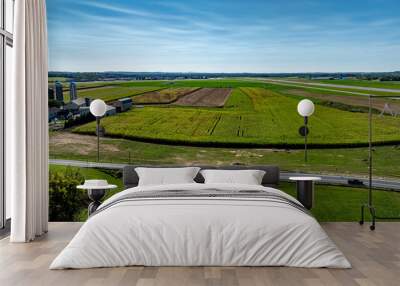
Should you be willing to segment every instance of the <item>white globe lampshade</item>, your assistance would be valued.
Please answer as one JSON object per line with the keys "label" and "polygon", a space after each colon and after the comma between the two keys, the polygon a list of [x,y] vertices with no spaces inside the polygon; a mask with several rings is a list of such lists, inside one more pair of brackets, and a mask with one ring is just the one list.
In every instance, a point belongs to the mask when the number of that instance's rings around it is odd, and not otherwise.
{"label": "white globe lampshade", "polygon": [[90,112],[96,117],[103,117],[106,112],[106,104],[103,100],[99,99],[95,99],[97,100],[92,101],[90,105]]}
{"label": "white globe lampshade", "polygon": [[315,107],[312,101],[308,99],[305,99],[300,101],[297,107],[298,112],[301,116],[305,117],[309,117],[310,116],[314,113]]}

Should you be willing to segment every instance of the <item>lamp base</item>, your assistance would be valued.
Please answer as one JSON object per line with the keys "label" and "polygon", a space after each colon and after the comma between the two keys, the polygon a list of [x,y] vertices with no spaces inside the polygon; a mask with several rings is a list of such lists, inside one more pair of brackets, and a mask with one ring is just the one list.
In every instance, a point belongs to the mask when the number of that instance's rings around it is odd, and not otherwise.
{"label": "lamp base", "polygon": [[89,204],[88,209],[88,216],[89,216],[94,212],[95,212],[100,205],[101,204],[101,200],[104,196],[105,194],[105,190],[103,189],[90,189],[86,192],[88,193],[88,197],[93,201]]}

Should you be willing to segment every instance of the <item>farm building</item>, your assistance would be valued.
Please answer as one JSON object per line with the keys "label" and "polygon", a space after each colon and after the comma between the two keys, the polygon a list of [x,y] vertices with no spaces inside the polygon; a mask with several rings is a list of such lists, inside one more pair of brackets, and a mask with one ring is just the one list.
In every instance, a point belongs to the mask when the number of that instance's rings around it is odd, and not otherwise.
{"label": "farm building", "polygon": [[79,112],[79,108],[80,108],[77,104],[73,102],[70,102],[66,104],[61,108],[66,112],[70,112],[74,114],[77,114]]}
{"label": "farm building", "polygon": [[58,116],[61,110],[59,108],[55,107],[51,107],[50,109],[49,107],[48,114],[48,121],[50,122],[56,119]]}
{"label": "farm building", "polygon": [[90,112],[90,107],[88,106],[83,106],[85,107],[81,107],[80,106],[79,111],[80,116],[85,116],[89,114]]}
{"label": "farm building", "polygon": [[79,98],[74,100],[64,105],[63,108],[66,111],[70,112],[75,115],[80,113],[80,109],[84,108],[85,107],[89,107],[90,105],[91,99],[89,98]]}
{"label": "farm building", "polygon": [[106,107],[106,111],[105,116],[111,116],[116,114],[117,112],[116,108],[114,106],[108,105]]}
{"label": "farm building", "polygon": [[[106,111],[105,116],[111,116],[116,114],[117,112],[115,107],[110,105],[107,105],[106,107]],[[89,114],[90,114],[90,108],[89,106],[79,107],[79,112],[80,116],[85,116]]]}
{"label": "farm building", "polygon": [[73,100],[72,99],[71,103],[76,105],[77,106],[79,107],[77,108],[86,107],[90,106],[90,104],[92,100],[91,98],[78,98]]}
{"label": "farm building", "polygon": [[131,98],[123,98],[118,100],[113,104],[116,109],[117,112],[123,112],[129,110],[132,106],[133,102]]}

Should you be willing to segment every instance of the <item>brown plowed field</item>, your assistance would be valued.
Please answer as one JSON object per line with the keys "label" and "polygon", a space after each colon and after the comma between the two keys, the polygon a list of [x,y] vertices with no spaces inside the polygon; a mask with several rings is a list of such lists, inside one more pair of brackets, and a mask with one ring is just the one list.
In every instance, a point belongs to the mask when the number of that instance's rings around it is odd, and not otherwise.
{"label": "brown plowed field", "polygon": [[175,102],[177,100],[181,97],[196,90],[200,88],[167,88],[169,89],[164,89],[162,90],[149,92],[144,94],[133,97],[133,100],[135,104],[167,104]]}
{"label": "brown plowed field", "polygon": [[229,97],[232,91],[232,88],[203,88],[199,90],[186,95],[182,97],[175,102],[175,105],[185,106],[208,107],[223,107],[225,103]]}

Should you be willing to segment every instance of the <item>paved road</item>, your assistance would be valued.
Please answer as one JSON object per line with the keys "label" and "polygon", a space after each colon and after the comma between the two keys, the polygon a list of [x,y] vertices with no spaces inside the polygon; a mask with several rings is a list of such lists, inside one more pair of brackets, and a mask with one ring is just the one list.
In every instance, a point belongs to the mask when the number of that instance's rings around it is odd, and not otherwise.
{"label": "paved road", "polygon": [[[347,180],[352,180],[356,179],[363,182],[364,186],[368,186],[368,179],[361,177],[346,176],[336,175],[323,175],[317,174],[303,173],[281,172],[281,180],[288,181],[289,176],[318,176],[322,178],[321,183],[339,185],[349,185]],[[126,164],[102,163],[90,162],[67,160],[60,160],[50,159],[49,162],[50,164],[59,165],[79,167],[94,168],[122,169]],[[400,181],[375,179],[373,181],[373,188],[380,189],[400,191]]]}
{"label": "paved road", "polygon": [[75,167],[92,168],[97,168],[116,169],[122,169],[126,164],[107,163],[87,162],[83,161],[65,160],[53,159],[49,159],[49,163],[55,165],[71,166]]}
{"label": "paved road", "polygon": [[[318,174],[300,173],[281,172],[281,180],[288,181],[290,176],[316,176],[322,178],[321,183],[331,184],[338,185],[349,185],[348,181],[356,179],[363,183],[366,188],[369,185],[368,178],[362,177],[347,176],[333,175],[322,175]],[[400,181],[390,180],[374,179],[372,183],[373,188],[379,189],[392,190],[400,191]],[[351,185],[356,187],[359,185]]]}
{"label": "paved road", "polygon": [[[286,80],[268,79],[262,79],[263,81],[273,83],[279,83],[287,85],[299,86],[299,87],[303,86],[318,87],[344,88],[356,90],[359,90],[375,92],[383,92],[400,94],[400,89],[375,88],[371,87],[352,86],[346,85],[331,84],[323,83],[313,83],[297,81]],[[362,95],[366,95],[365,93],[349,92],[350,93]],[[338,90],[334,90],[330,89],[332,91],[336,91]]]}

